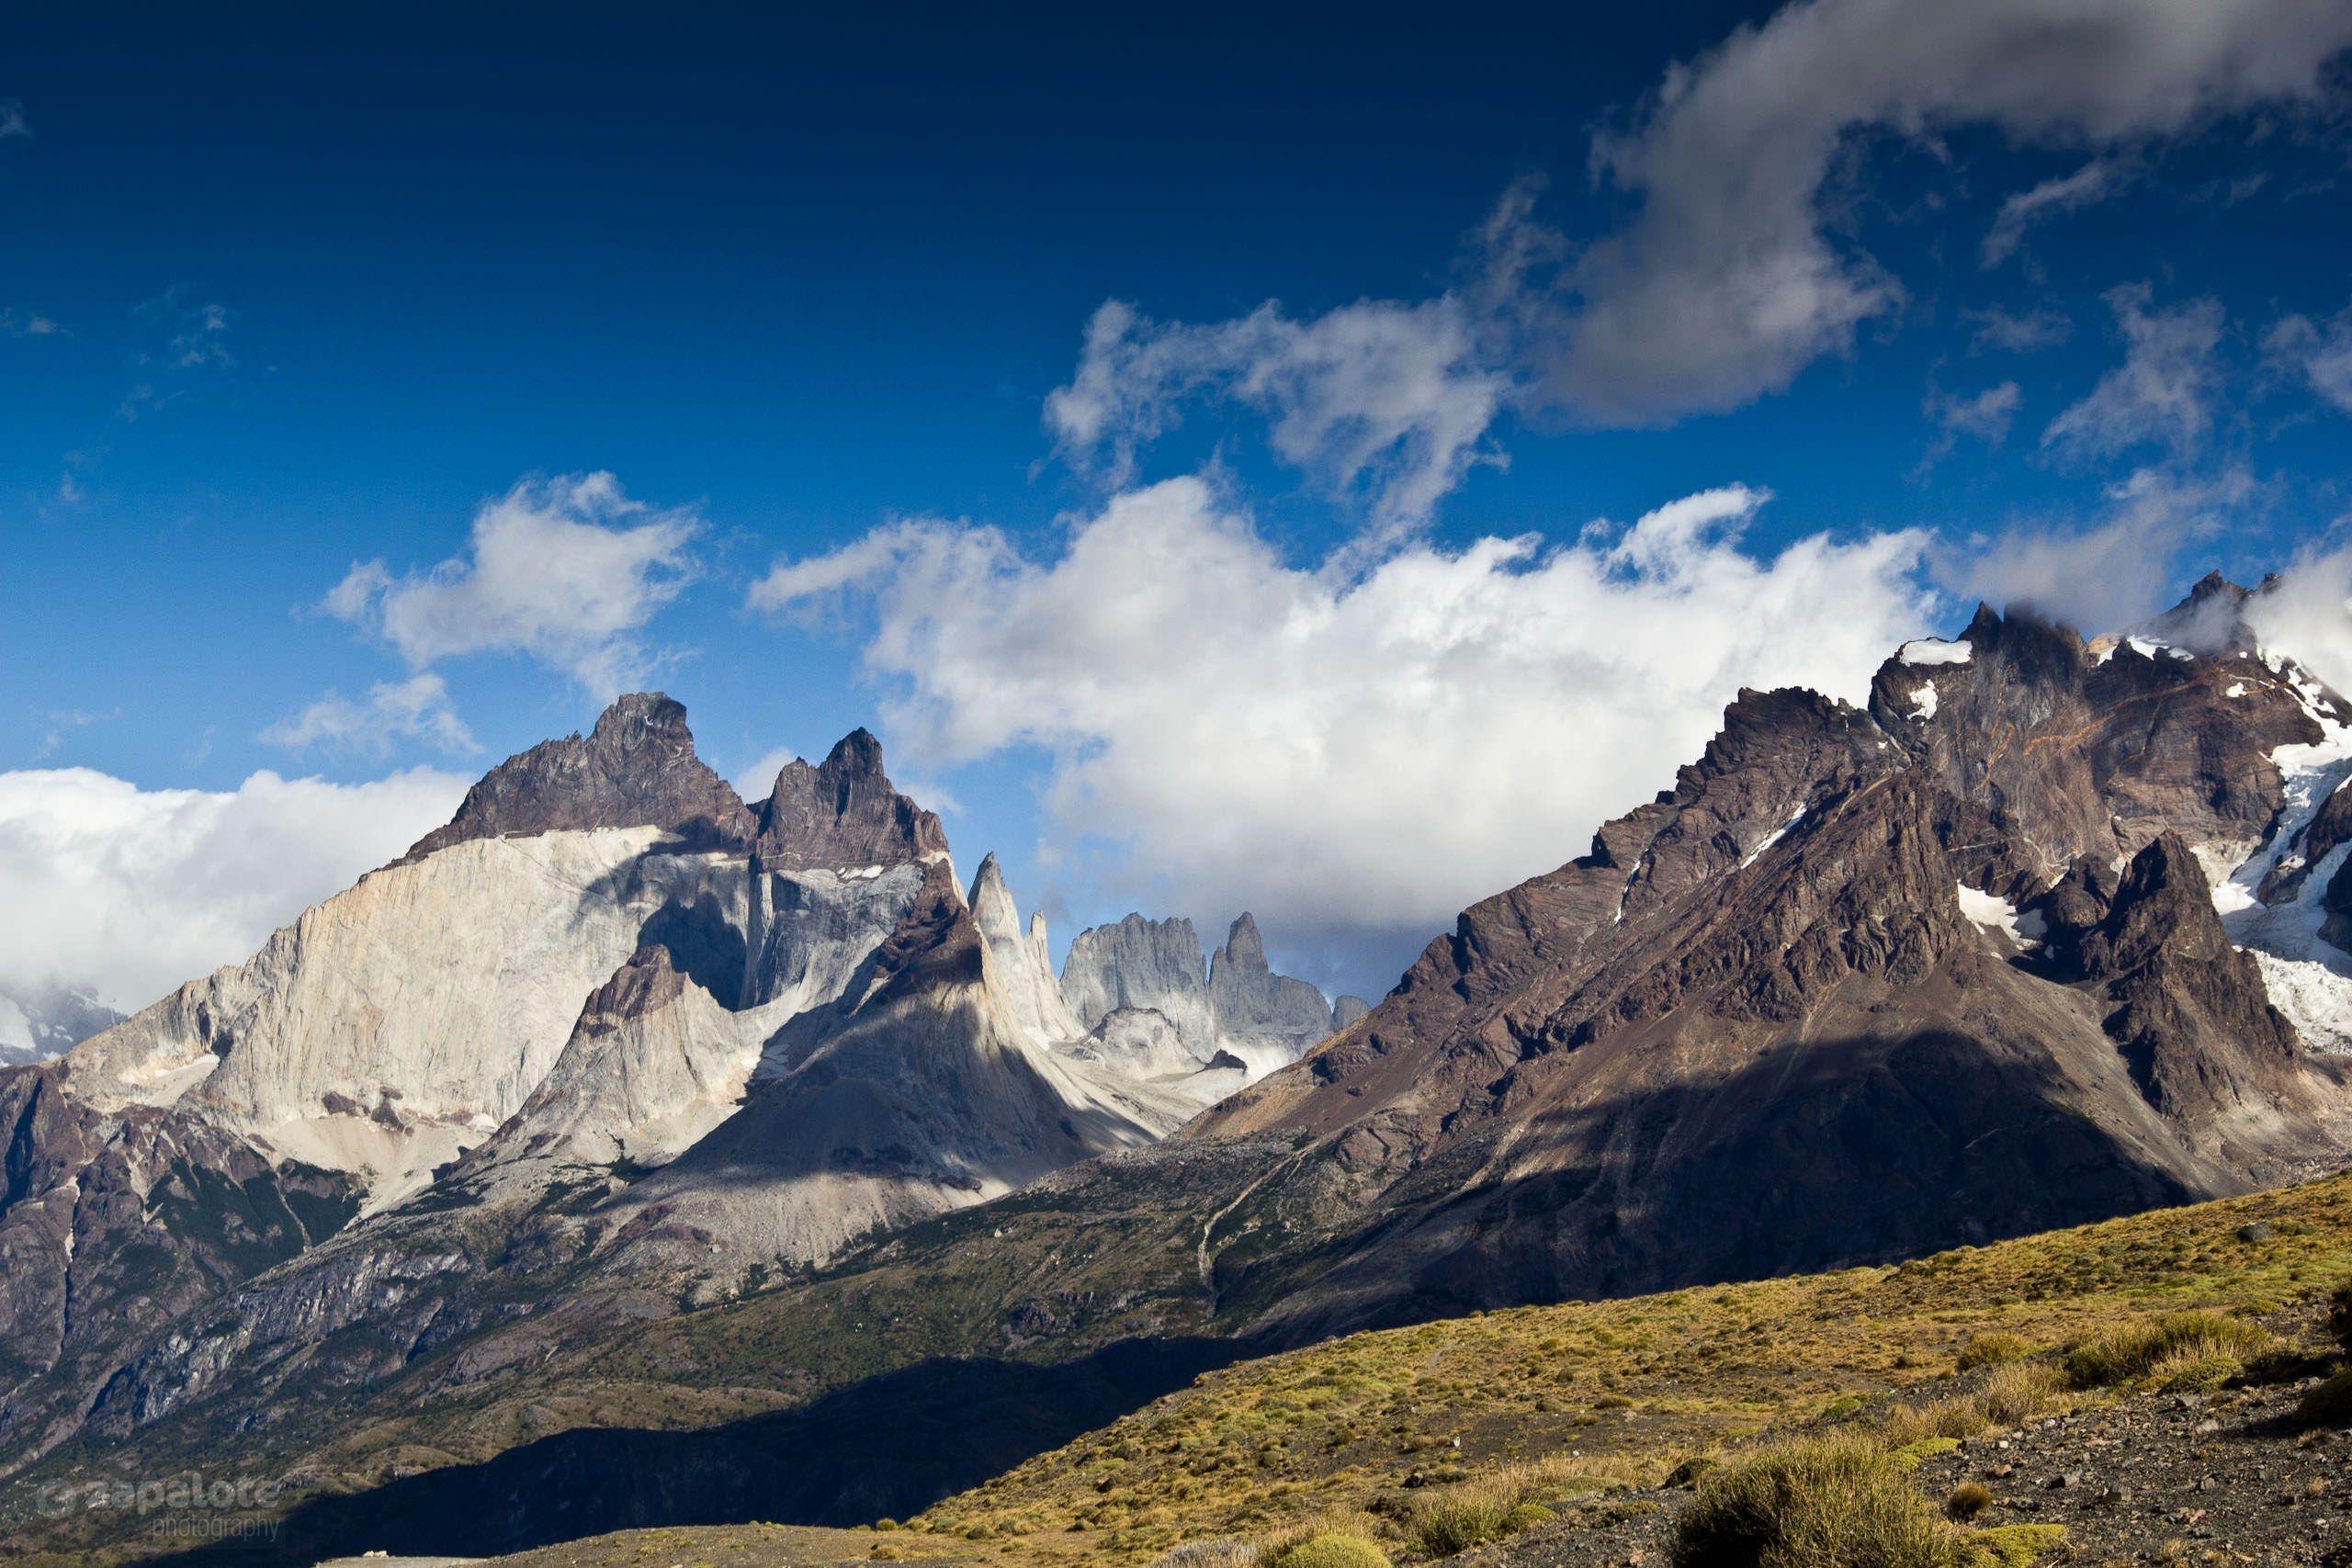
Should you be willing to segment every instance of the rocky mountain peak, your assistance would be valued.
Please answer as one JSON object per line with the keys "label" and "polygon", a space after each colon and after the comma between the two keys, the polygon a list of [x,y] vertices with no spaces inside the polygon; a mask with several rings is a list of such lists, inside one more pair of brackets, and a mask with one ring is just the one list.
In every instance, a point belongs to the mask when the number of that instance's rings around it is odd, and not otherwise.
{"label": "rocky mountain peak", "polygon": [[2204,655],[2253,655],[2259,642],[2245,620],[2245,608],[2254,593],[2215,570],[2199,580],[2180,603],[2149,621],[2140,630],[2149,638]]}
{"label": "rocky mountain peak", "polygon": [[1263,974],[1269,971],[1261,936],[1251,913],[1245,911],[1231,923],[1226,943],[1212,961],[1212,977],[1219,967],[1237,969],[1244,973]]}
{"label": "rocky mountain peak", "polygon": [[947,840],[938,818],[896,790],[885,773],[882,748],[877,739],[861,727],[841,739],[816,767],[798,758],[781,770],[768,798],[759,808],[755,852],[763,870],[851,870],[914,863],[948,853]]}
{"label": "rocky mountain peak", "polygon": [[751,841],[754,822],[733,789],[696,756],[684,706],[663,694],[635,694],[616,698],[598,718],[590,733],[540,743],[499,763],[470,789],[450,823],[421,839],[398,863],[412,863],[450,845],[473,840],[535,836],[555,831],[655,827],[703,848],[740,847]]}
{"label": "rocky mountain peak", "polygon": [[1210,959],[1208,1001],[1221,1040],[1245,1057],[1295,1056],[1330,1032],[1330,1006],[1318,988],[1308,982],[1272,973],[1255,919],[1246,911],[1232,922],[1225,945]]}
{"label": "rocky mountain peak", "polygon": [[2177,832],[2166,830],[2141,850],[2124,871],[2105,919],[2080,938],[2075,953],[2082,973],[2103,983],[2117,1006],[2105,1022],[2143,1094],[2157,1111],[2196,1129],[2248,1105],[2275,1119],[2278,1105],[2300,1103],[2309,1092],[2300,1067],[2303,1055],[2295,1031],[2268,1001],[2256,960],[2233,947],[2213,906],[2209,883],[2196,853]]}
{"label": "rocky mountain peak", "polygon": [[592,742],[616,751],[638,746],[693,746],[684,705],[663,693],[628,694],[615,699],[596,719],[589,738]]}

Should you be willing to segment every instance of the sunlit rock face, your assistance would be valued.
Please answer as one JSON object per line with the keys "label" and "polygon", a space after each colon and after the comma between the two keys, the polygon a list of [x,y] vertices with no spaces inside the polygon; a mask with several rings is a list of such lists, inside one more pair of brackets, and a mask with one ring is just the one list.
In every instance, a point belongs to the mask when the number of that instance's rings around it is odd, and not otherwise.
{"label": "sunlit rock face", "polygon": [[[1061,989],[1078,1021],[1095,1032],[1122,1012],[1157,1013],[1195,1064],[1204,1066],[1222,1053],[1242,1062],[1250,1079],[1296,1059],[1337,1028],[1335,1009],[1314,985],[1271,972],[1254,918],[1245,912],[1233,922],[1225,945],[1205,959],[1190,919],[1152,920],[1132,913],[1117,923],[1091,929],[1075,939],[1061,975]],[[1117,1026],[1126,1038],[1124,1046],[1107,1039],[1097,1043],[1134,1059],[1142,1023],[1131,1018]]]}

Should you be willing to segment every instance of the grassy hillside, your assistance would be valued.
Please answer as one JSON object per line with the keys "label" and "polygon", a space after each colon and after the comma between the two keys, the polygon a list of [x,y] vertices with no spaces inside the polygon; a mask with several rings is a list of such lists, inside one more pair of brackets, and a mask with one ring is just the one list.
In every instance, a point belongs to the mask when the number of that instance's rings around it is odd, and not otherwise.
{"label": "grassy hillside", "polygon": [[1904,1264],[1595,1303],[1529,1308],[1357,1336],[1208,1373],[1185,1390],[929,1511],[913,1525],[924,1533],[985,1540],[1021,1562],[1143,1561],[1182,1540],[1274,1538],[1314,1518],[1350,1516],[1399,1556],[1411,1554],[1411,1517],[1424,1497],[1471,1492],[1486,1477],[1520,1495],[1561,1496],[1659,1480],[1683,1462],[1725,1452],[1759,1432],[1850,1411],[1895,1393],[1923,1404],[1940,1395],[1972,1346],[2005,1354],[2078,1344],[2126,1325],[2196,1307],[2260,1317],[2311,1301],[2352,1271],[2352,1175],[2297,1188],[1942,1254]]}

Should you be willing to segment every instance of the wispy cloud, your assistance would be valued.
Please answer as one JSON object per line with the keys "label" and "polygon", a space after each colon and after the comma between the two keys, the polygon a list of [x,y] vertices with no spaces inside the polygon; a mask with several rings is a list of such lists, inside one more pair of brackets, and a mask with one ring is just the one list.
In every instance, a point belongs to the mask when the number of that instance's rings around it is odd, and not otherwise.
{"label": "wispy cloud", "polygon": [[37,313],[21,311],[13,308],[0,308],[0,335],[15,338],[62,335],[63,329],[51,318]]}
{"label": "wispy cloud", "polygon": [[196,300],[187,286],[175,284],[134,307],[132,315],[154,334],[133,360],[143,372],[119,402],[117,414],[129,423],[178,401],[187,391],[190,378],[201,372],[232,370],[237,362],[228,344],[232,311],[219,302]]}
{"label": "wispy cloud", "polygon": [[331,691],[295,715],[264,729],[258,739],[299,751],[321,745],[341,751],[379,757],[388,754],[396,739],[416,739],[451,755],[477,752],[481,749],[458,714],[441,676],[426,671],[400,682],[377,682],[370,687],[364,701],[355,702]]}
{"label": "wispy cloud", "polygon": [[1914,474],[1922,474],[1954,451],[1963,436],[1996,447],[2003,444],[2024,399],[2018,382],[2008,379],[1968,396],[1931,390],[1923,403],[1923,413],[1938,426],[1938,434]]}
{"label": "wispy cloud", "polygon": [[2030,310],[2013,311],[1997,306],[1965,312],[1962,319],[1975,327],[1969,344],[1972,353],[1994,351],[2014,354],[2033,353],[2063,344],[2073,334],[2073,321],[2062,311],[2051,307],[2039,307]]}
{"label": "wispy cloud", "polygon": [[2112,457],[2149,444],[2163,446],[2177,457],[2192,455],[2210,431],[2220,369],[2217,355],[2226,321],[2220,301],[2201,298],[2165,310],[2153,308],[2153,289],[2144,283],[2112,288],[2106,297],[2125,345],[2124,362],[2106,375],[2084,399],[2063,411],[2043,432],[2041,446],[2056,455],[2075,457]]}
{"label": "wispy cloud", "polygon": [[119,719],[121,709],[118,706],[105,710],[50,710],[41,715],[49,728],[35,755],[43,759],[52,756],[63,748],[67,736],[73,731]]}
{"label": "wispy cloud", "polygon": [[2312,392],[2340,411],[2352,414],[2352,308],[2323,323],[2301,314],[2284,317],[2264,336],[2264,353],[2270,361],[2305,382]]}
{"label": "wispy cloud", "polygon": [[2128,180],[2128,166],[2124,159],[2097,157],[2069,175],[2046,181],[2006,198],[1981,245],[1980,257],[1984,267],[1996,267],[2016,253],[2029,226],[2056,215],[2079,210],[2109,197]]}
{"label": "wispy cloud", "polygon": [[2173,563],[2192,545],[2217,536],[2255,499],[2256,488],[2250,475],[2233,468],[2210,478],[2188,478],[2156,468],[2141,468],[2107,490],[2098,513],[2085,523],[2023,524],[1996,536],[1946,542],[1934,552],[1938,577],[1952,592],[2001,605],[2029,604],[2093,634],[2121,630],[2162,608],[2174,581]]}
{"label": "wispy cloud", "polygon": [[1375,536],[1393,538],[1421,525],[1474,463],[1497,457],[1480,446],[1505,403],[1509,380],[1499,370],[1480,362],[1476,327],[1464,301],[1449,294],[1415,303],[1364,300],[1301,321],[1271,301],[1240,319],[1204,324],[1154,322],[1123,301],[1103,304],[1089,323],[1078,370],[1046,403],[1046,419],[1060,450],[1081,466],[1102,461],[1114,485],[1133,479],[1136,449],[1175,423],[1186,402],[1210,396],[1229,398],[1265,414],[1273,450],[1340,496],[1360,500]]}
{"label": "wispy cloud", "polygon": [[[2326,62],[2352,43],[2352,8],[2287,0],[2083,0],[2054,10],[2046,0],[1981,0],[1948,6],[1892,6],[1881,0],[1814,0],[1790,5],[1690,62],[1676,64],[1629,126],[1600,139],[1592,162],[1597,175],[1640,203],[1631,224],[1578,254],[1565,278],[1576,300],[1548,356],[1552,395],[1597,423],[1644,424],[1732,407],[1783,388],[1814,360],[1850,351],[1860,325],[1891,314],[1905,297],[1904,286],[1844,232],[1851,209],[1829,186],[1857,132],[1876,127],[1915,138],[1984,125],[2021,144],[2086,150],[2097,158],[2258,107],[2319,105]],[[2046,192],[2039,211],[2068,198]]]}

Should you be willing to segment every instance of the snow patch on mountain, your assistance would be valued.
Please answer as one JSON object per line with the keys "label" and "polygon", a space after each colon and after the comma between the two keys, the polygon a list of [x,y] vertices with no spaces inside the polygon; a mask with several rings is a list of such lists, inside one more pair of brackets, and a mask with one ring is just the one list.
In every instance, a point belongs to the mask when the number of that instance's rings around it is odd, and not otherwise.
{"label": "snow patch on mountain", "polygon": [[[2265,662],[2290,683],[2324,736],[2316,744],[2279,746],[2268,755],[2282,775],[2284,804],[2271,837],[2223,880],[2216,879],[2212,896],[2232,942],[2255,957],[2272,1003],[2295,1027],[2309,1047],[2327,1053],[2352,1053],[2352,955],[2326,940],[2325,888],[2352,850],[2352,843],[2335,846],[2314,865],[2304,867],[2307,832],[2325,803],[2352,778],[2352,728],[2338,721],[2321,684],[2284,656],[2266,651]],[[2275,874],[2303,871],[2290,897],[2266,905],[2259,892]]]}
{"label": "snow patch on mountain", "polygon": [[1963,665],[1971,662],[1973,653],[1973,644],[1966,639],[1921,638],[1904,643],[1898,650],[1897,659],[1903,663],[1918,666]]}
{"label": "snow patch on mountain", "polygon": [[2039,910],[2021,913],[2010,900],[1961,883],[1956,886],[1957,897],[1963,916],[1982,929],[2003,933],[2020,951],[2041,947],[2047,935],[2046,922]]}

